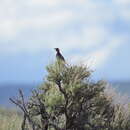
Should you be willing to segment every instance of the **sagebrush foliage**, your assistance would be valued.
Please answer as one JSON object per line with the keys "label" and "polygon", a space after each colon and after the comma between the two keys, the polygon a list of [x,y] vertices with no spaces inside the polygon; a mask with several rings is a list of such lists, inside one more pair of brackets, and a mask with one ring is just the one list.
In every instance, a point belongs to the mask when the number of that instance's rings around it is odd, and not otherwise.
{"label": "sagebrush foliage", "polygon": [[103,81],[94,82],[90,79],[92,71],[90,71],[86,66],[69,65],[59,62],[57,62],[48,66],[47,67],[48,74],[46,77],[44,82],[37,90],[33,91],[33,93],[26,105],[27,109],[27,114],[24,113],[31,125],[34,130],[130,130],[130,115],[127,117],[123,110],[125,108],[119,104],[114,104],[113,99],[108,98],[106,94],[105,96],[104,90],[107,84]]}

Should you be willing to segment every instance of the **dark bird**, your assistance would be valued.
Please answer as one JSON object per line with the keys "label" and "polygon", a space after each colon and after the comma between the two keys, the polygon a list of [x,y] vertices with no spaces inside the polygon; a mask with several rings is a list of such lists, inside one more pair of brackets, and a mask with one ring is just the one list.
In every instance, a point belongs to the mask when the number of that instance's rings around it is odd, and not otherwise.
{"label": "dark bird", "polygon": [[56,52],[56,57],[57,59],[65,62],[65,60],[61,53],[60,54],[60,49],[59,48],[55,48],[55,49],[57,53]]}

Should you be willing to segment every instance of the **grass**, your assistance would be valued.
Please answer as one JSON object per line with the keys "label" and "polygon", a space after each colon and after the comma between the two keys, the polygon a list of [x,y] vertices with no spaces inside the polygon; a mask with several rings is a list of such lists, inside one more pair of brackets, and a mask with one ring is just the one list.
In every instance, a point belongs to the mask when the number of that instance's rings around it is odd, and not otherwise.
{"label": "grass", "polygon": [[13,109],[8,109],[0,107],[0,130],[20,130],[21,128],[20,124],[21,125],[22,118],[20,114],[20,113]]}

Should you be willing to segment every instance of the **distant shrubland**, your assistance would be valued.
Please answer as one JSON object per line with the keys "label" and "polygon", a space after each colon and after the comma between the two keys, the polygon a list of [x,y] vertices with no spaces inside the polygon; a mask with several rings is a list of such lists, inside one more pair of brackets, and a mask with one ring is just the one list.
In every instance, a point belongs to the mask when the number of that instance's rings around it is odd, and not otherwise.
{"label": "distant shrubland", "polygon": [[0,130],[21,130],[21,124],[22,118],[20,113],[18,112],[16,111],[18,110],[13,109],[9,109],[1,107],[0,108]]}

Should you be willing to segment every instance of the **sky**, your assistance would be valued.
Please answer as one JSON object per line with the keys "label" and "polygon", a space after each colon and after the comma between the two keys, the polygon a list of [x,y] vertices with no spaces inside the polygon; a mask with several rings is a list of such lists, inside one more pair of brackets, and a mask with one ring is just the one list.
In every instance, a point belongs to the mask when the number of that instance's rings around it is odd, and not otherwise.
{"label": "sky", "polygon": [[97,79],[114,80],[125,80],[130,81],[130,62],[129,58],[130,54],[130,0],[21,0],[1,0],[0,3],[0,83],[25,83],[42,82],[46,73],[46,66],[51,63],[55,61],[55,53],[54,48],[59,47],[61,51],[68,63],[73,64],[84,64],[89,66],[93,71],[94,69],[93,77],[96,81]]}

